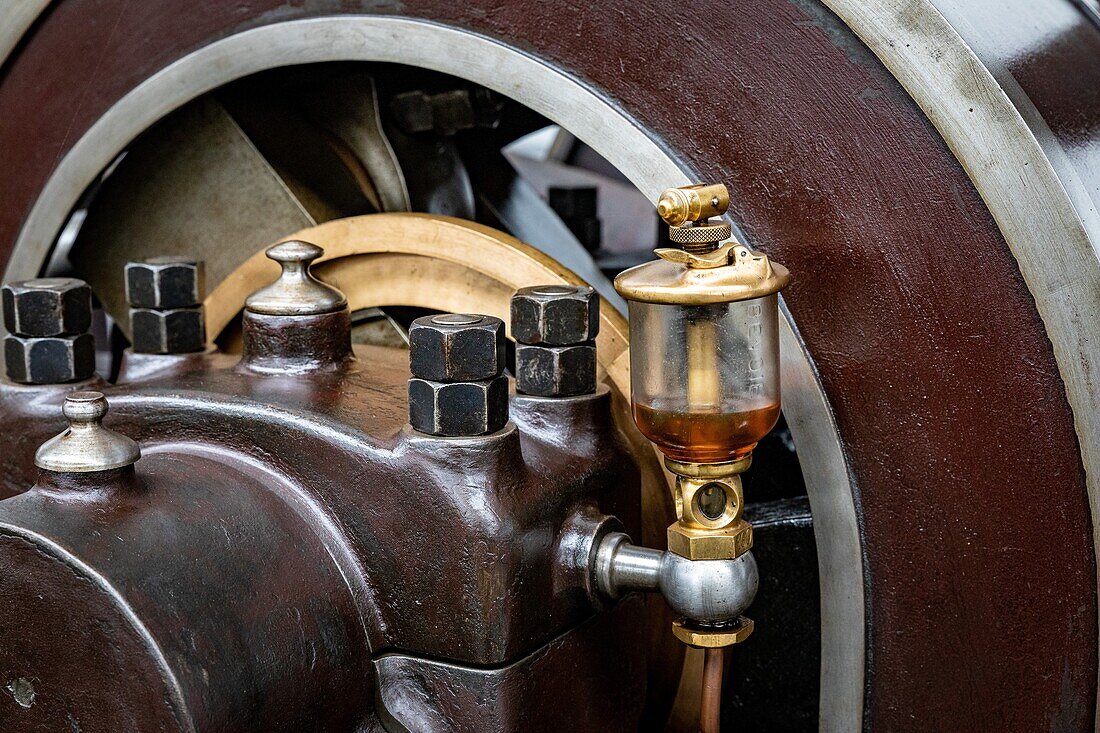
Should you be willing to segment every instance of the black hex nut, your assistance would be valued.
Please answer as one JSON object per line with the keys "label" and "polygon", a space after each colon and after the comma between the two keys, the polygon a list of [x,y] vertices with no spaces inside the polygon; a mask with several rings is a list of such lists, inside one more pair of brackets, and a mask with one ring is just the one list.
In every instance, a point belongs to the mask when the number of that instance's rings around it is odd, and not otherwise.
{"label": "black hex nut", "polygon": [[417,378],[410,379],[408,385],[409,416],[411,425],[420,432],[443,437],[471,437],[496,432],[504,427],[508,420],[508,377],[500,376],[490,380],[452,383],[447,383]]}
{"label": "black hex nut", "polygon": [[26,384],[59,384],[83,380],[91,377],[95,370],[95,347],[94,338],[91,334],[85,333],[76,336],[30,337],[7,335],[4,340],[5,367],[8,376],[12,381]]}
{"label": "black hex nut", "polygon": [[500,375],[505,367],[505,342],[504,325],[501,320],[490,316],[459,314],[442,314],[422,317],[413,321],[409,330],[410,368],[412,376],[422,379],[444,382],[457,382],[487,380]]}
{"label": "black hex nut", "polygon": [[547,346],[516,344],[516,390],[523,394],[552,397],[581,395],[594,393],[596,389],[597,362],[595,344],[590,343],[565,346]]}
{"label": "black hex nut", "polygon": [[172,256],[164,256],[128,263],[125,268],[125,280],[128,303],[133,308],[169,309],[193,307],[201,303],[204,297],[205,280],[203,262],[192,258]]}
{"label": "black hex nut", "polygon": [[197,352],[205,349],[205,326],[203,308],[199,307],[162,310],[134,308],[130,310],[132,347],[134,352],[153,354],[180,354]]}
{"label": "black hex nut", "polygon": [[577,344],[593,340],[599,332],[599,299],[594,290],[588,286],[545,285],[523,288],[513,295],[511,302],[511,328],[513,338],[519,343],[558,346]]}
{"label": "black hex nut", "polygon": [[44,278],[6,284],[2,289],[2,301],[5,327],[9,333],[31,337],[44,337],[82,334],[91,327],[92,308],[91,289],[84,281],[72,278]]}

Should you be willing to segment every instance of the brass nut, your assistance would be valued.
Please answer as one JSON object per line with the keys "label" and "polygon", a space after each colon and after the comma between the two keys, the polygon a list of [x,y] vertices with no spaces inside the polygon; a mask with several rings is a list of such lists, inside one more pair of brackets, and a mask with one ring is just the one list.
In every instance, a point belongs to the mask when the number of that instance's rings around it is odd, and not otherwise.
{"label": "brass nut", "polygon": [[721,530],[707,529],[693,529],[676,522],[667,529],[668,550],[690,560],[717,560],[734,559],[748,552],[752,546],[752,526],[743,520],[739,520]]}
{"label": "brass nut", "polygon": [[751,635],[754,629],[754,620],[739,616],[737,626],[727,629],[699,628],[688,625],[685,619],[679,619],[672,622],[673,633],[680,641],[691,646],[705,648],[718,648],[741,643]]}

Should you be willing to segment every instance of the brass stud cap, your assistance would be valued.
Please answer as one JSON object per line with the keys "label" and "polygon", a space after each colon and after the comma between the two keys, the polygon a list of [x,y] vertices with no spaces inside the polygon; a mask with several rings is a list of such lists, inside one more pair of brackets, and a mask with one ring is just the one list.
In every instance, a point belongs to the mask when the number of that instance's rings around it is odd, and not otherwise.
{"label": "brass stud cap", "polygon": [[141,456],[138,444],[129,438],[102,426],[102,422],[108,411],[108,403],[103,394],[95,391],[77,391],[66,396],[62,411],[70,424],[68,429],[43,444],[35,454],[35,463],[40,469],[62,473],[84,473],[116,469],[134,464]]}
{"label": "brass stud cap", "polygon": [[266,251],[266,256],[280,265],[282,270],[277,280],[248,297],[246,307],[250,312],[267,315],[318,315],[338,311],[346,307],[347,301],[343,293],[317,280],[310,271],[310,263],[322,256],[325,251],[320,247],[303,241],[288,241],[273,246]]}
{"label": "brass stud cap", "polygon": [[735,625],[729,628],[721,627],[701,627],[693,626],[687,619],[680,619],[673,621],[673,633],[680,641],[691,646],[705,648],[716,648],[728,646],[743,642],[751,635],[754,629],[754,621],[745,617],[739,617]]}

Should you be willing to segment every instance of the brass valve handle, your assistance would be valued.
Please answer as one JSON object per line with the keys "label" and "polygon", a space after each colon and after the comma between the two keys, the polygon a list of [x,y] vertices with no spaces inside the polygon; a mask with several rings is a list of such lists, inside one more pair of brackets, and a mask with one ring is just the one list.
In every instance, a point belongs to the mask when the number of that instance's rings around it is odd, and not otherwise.
{"label": "brass valve handle", "polygon": [[687,223],[703,222],[712,217],[724,214],[729,207],[729,192],[724,184],[697,184],[684,187],[667,189],[661,195],[657,203],[657,211],[664,221],[671,226],[680,227]]}
{"label": "brass valve handle", "polygon": [[669,226],[669,237],[686,251],[695,254],[703,254],[715,250],[719,243],[733,236],[729,223],[709,221],[711,217],[720,216],[728,209],[729,197],[727,188],[722,184],[697,184],[692,186],[668,189],[662,193],[657,204],[658,213]]}

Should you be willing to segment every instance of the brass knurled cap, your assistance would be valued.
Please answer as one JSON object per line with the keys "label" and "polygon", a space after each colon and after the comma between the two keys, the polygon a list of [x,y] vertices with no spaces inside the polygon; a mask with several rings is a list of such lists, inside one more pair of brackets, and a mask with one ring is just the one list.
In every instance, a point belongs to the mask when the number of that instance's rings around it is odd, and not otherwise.
{"label": "brass knurled cap", "polygon": [[669,237],[671,241],[679,244],[702,243],[717,243],[727,239],[732,235],[731,225],[725,222],[711,224],[699,224],[669,228]]}

